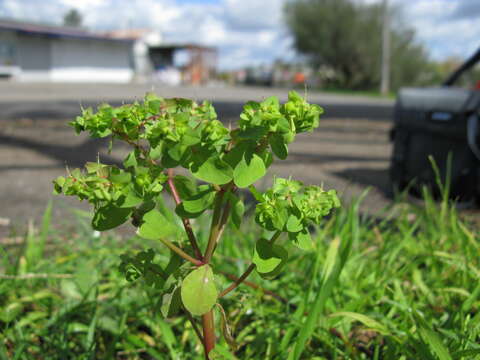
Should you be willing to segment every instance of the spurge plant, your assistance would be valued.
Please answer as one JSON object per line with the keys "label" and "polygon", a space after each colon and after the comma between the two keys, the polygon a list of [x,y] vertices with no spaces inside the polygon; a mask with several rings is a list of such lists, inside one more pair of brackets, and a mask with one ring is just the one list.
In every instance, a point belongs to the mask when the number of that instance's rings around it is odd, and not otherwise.
{"label": "spurge plant", "polygon": [[[318,126],[322,108],[309,104],[295,92],[290,92],[287,103],[280,104],[277,98],[271,97],[261,102],[249,102],[245,104],[236,128],[230,130],[220,122],[212,105],[208,101],[201,104],[182,98],[164,99],[148,93],[143,101],[114,108],[106,104],[102,105],[94,112],[91,108],[85,109],[71,124],[78,133],[85,131],[93,138],[110,138],[111,142],[122,141],[131,146],[132,150],[123,161],[123,167],[95,162],[87,163],[84,171],[77,169],[68,172],[68,176],[57,178],[54,183],[55,193],[75,196],[92,204],[94,212],[92,223],[93,230],[103,231],[115,228],[130,220],[141,238],[160,241],[172,251],[170,261],[164,268],[152,262],[155,254],[152,250],[141,252],[135,256],[123,255],[120,267],[130,281],[143,277],[148,284],[163,290],[161,312],[168,317],[183,311],[188,317],[202,342],[207,360],[216,342],[213,308],[222,298],[238,286],[255,270],[264,278],[273,278],[281,271],[288,257],[287,249],[277,242],[284,232],[292,242],[302,249],[312,248],[309,226],[316,224],[334,208],[340,205],[334,190],[326,191],[317,186],[304,186],[301,182],[289,179],[274,178],[272,187],[263,192],[254,187],[254,183],[265,176],[275,157],[282,160],[288,157],[288,146],[298,133],[310,132]],[[251,265],[229,286],[219,291],[216,284],[213,256],[228,222],[240,227],[245,207],[238,189],[250,191],[255,201],[255,222],[270,236],[258,239],[252,252]],[[207,243],[203,252],[191,221],[206,212],[211,212],[211,224]],[[175,203],[174,215],[168,208],[163,197],[164,189],[172,196]],[[174,168],[184,168],[191,176],[175,174]],[[202,332],[196,326],[196,316],[201,316]]]}

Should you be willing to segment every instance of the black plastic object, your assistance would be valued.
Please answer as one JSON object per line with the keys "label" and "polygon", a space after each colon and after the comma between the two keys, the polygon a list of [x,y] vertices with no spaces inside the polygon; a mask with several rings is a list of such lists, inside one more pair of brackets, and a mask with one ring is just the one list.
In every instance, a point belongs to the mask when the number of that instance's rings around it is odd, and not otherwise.
{"label": "black plastic object", "polygon": [[446,181],[448,157],[451,153],[451,167],[450,171],[451,185],[451,196],[460,201],[470,201],[478,196],[479,161],[471,147],[478,145],[478,110],[480,106],[480,91],[471,91],[466,89],[447,87],[437,88],[409,88],[403,89],[399,92],[395,108],[393,138],[394,144],[390,172],[391,182],[396,189],[403,190],[408,186],[413,194],[419,194],[422,186],[429,186],[435,195],[439,193],[435,181],[435,175],[428,156],[432,156],[439,169],[442,182]]}

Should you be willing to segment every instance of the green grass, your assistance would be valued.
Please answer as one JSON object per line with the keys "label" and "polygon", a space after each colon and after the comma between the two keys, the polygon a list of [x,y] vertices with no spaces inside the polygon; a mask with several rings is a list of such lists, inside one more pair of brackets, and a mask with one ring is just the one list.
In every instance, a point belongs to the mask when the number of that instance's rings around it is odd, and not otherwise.
{"label": "green grass", "polygon": [[[316,250],[306,254],[291,245],[289,262],[282,274],[274,281],[264,281],[255,274],[250,279],[270,292],[243,286],[221,300],[239,348],[230,352],[224,340],[220,338],[219,359],[472,359],[479,357],[480,313],[480,267],[478,231],[446,201],[436,205],[426,193],[425,205],[419,206],[398,202],[387,217],[371,218],[359,214],[357,201],[339,211],[316,230]],[[0,247],[0,273],[8,275],[0,279],[0,359],[203,359],[200,347],[190,323],[182,318],[164,319],[160,312],[159,291],[146,286],[140,281],[128,283],[117,270],[121,253],[153,248],[159,253],[154,261],[165,266],[169,252],[159,244],[134,238],[122,239],[114,234],[102,234],[99,238],[90,230],[87,219],[81,216],[71,232],[57,230],[48,208],[43,223],[37,232],[30,231],[22,248]],[[239,274],[248,266],[249,250],[258,235],[248,218],[241,231],[229,227],[219,248],[214,270]],[[218,276],[218,287],[223,288],[230,282],[222,276]],[[46,278],[29,278],[30,274],[45,274]],[[202,219],[195,225],[202,228]]]}

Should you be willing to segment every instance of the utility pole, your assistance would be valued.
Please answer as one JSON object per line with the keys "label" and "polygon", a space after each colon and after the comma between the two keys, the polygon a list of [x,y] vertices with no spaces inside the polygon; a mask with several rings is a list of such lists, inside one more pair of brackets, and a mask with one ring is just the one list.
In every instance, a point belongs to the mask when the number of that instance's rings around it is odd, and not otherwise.
{"label": "utility pole", "polygon": [[390,38],[391,40],[390,31],[390,18],[389,13],[388,0],[383,0],[382,4],[383,8],[383,19],[382,42],[382,54],[381,77],[381,83],[380,90],[382,95],[387,95],[390,89]]}

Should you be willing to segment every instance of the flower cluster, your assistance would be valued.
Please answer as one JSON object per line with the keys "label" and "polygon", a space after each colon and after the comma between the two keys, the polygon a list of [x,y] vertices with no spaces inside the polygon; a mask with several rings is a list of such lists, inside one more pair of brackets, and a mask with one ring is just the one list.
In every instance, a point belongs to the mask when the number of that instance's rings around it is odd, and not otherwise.
{"label": "flower cluster", "polygon": [[332,209],[340,206],[340,202],[336,194],[335,190],[324,191],[321,187],[315,186],[310,186],[304,187],[300,181],[276,178],[272,187],[262,194],[256,207],[255,218],[257,223],[264,228],[268,230],[286,231],[290,233],[296,233],[304,230],[311,224],[318,224],[323,217],[329,214]]}

